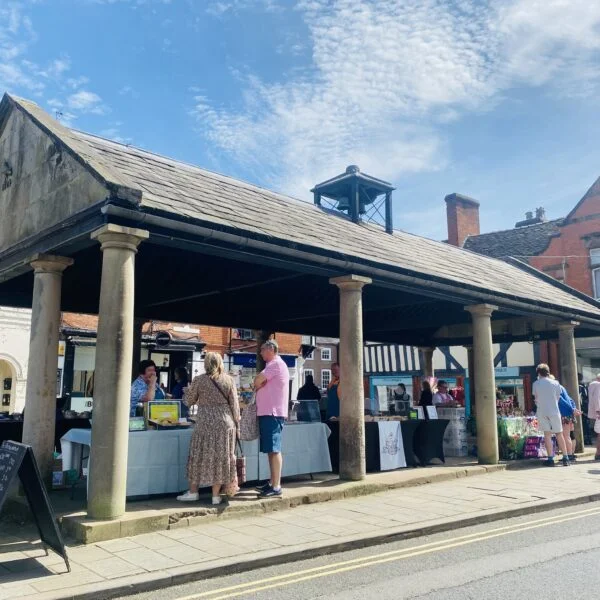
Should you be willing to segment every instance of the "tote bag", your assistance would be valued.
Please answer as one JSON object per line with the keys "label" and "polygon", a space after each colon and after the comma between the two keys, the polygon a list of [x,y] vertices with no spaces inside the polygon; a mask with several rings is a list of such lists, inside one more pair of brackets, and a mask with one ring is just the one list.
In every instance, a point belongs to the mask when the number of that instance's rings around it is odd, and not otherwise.
{"label": "tote bag", "polygon": [[258,439],[259,435],[256,401],[255,397],[253,397],[251,402],[242,412],[240,423],[240,439],[244,441],[252,441]]}
{"label": "tote bag", "polygon": [[239,455],[236,455],[236,469],[237,473],[238,485],[241,485],[246,482],[246,457],[244,456],[242,448],[239,440],[237,440],[237,447],[239,451]]}

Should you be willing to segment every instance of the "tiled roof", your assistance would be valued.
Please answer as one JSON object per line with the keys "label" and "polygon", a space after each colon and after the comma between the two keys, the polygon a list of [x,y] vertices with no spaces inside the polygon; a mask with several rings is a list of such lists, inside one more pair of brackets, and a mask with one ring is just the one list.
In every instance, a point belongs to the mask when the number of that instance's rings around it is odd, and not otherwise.
{"label": "tiled roof", "polygon": [[314,205],[190,165],[91,135],[67,129],[34,104],[12,99],[18,105],[64,145],[117,196],[137,203],[141,211],[160,211],[166,215],[201,222],[204,226],[227,230],[289,248],[300,247],[316,256],[323,254],[348,261],[368,263],[383,271],[413,277],[416,283],[431,286],[432,279],[460,290],[468,288],[484,298],[498,295],[524,302],[547,305],[552,308],[600,318],[600,308],[592,301],[587,301],[575,291],[502,261],[401,231],[388,235],[380,227],[362,223],[356,224],[345,218],[331,214]]}
{"label": "tiled roof", "polygon": [[527,261],[530,257],[539,255],[547,248],[553,235],[558,234],[562,218],[557,220],[501,231],[491,232],[467,237],[463,247],[474,252],[495,258],[515,257]]}

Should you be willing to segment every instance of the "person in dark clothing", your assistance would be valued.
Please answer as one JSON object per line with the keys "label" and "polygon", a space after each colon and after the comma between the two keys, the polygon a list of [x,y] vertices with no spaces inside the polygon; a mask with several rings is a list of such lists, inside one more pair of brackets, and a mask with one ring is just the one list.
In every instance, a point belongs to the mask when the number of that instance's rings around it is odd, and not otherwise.
{"label": "person in dark clothing", "polygon": [[[182,367],[177,367],[174,372],[174,375],[176,383],[173,387],[170,397],[173,399],[179,400],[183,399],[183,392],[189,383],[189,376],[186,368]],[[189,409],[182,401],[181,406],[181,418],[187,418],[189,414]]]}
{"label": "person in dark clothing", "polygon": [[423,407],[432,406],[433,404],[433,396],[430,383],[426,380],[424,380],[421,385],[422,389],[419,402],[419,405]]}
{"label": "person in dark clothing", "polygon": [[312,375],[308,374],[305,378],[305,384],[299,388],[297,396],[297,400],[316,400],[320,401],[321,397],[321,393],[318,387],[314,384],[314,380]]}
{"label": "person in dark clothing", "polygon": [[584,437],[584,445],[593,445],[592,436],[592,427],[588,417],[589,399],[587,387],[583,381],[583,374],[578,372],[579,392],[582,414],[582,426]]}

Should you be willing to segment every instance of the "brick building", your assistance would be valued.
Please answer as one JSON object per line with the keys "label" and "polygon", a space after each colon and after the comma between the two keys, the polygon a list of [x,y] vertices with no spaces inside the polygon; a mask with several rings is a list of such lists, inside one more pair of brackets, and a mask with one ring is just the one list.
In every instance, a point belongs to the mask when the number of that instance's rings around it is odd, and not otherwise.
{"label": "brick building", "polygon": [[[255,354],[257,349],[253,330],[153,321],[141,323],[141,359],[151,358],[157,365],[161,381],[168,389],[172,385],[174,368],[182,366],[187,367],[189,373],[194,376],[202,372],[202,357],[204,352],[217,352],[227,357],[237,353]],[[64,392],[89,395],[95,362],[95,343],[97,324],[97,316],[71,313],[63,313],[61,324],[61,336],[66,344],[63,388]],[[281,353],[297,356],[301,343],[302,336],[276,333],[275,337],[278,341]],[[157,333],[168,332],[166,343],[157,344]]]}
{"label": "brick building", "polygon": [[[513,257],[525,262],[563,283],[595,298],[600,298],[600,177],[566,216],[548,221],[543,207],[527,213],[524,220],[517,222],[512,229],[481,234],[479,226],[479,202],[456,193],[446,197],[448,224],[448,242],[482,254],[502,259]],[[587,380],[591,379],[600,368],[600,338],[589,338],[576,341],[579,366]],[[535,360],[549,363],[554,372],[559,372],[558,350],[556,342],[536,342],[535,347]]]}
{"label": "brick building", "polygon": [[309,340],[303,338],[303,342],[315,346],[315,350],[306,359],[304,363],[304,378],[308,374],[313,375],[315,385],[324,390],[327,388],[332,377],[331,366],[338,361],[338,352],[339,340],[335,338],[318,337],[314,337]]}

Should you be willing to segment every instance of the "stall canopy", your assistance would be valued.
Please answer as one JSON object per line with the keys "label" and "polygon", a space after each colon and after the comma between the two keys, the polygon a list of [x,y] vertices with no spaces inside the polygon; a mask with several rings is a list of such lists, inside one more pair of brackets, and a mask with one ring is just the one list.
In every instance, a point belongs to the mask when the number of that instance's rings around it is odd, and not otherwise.
{"label": "stall canopy", "polygon": [[466,305],[489,303],[500,307],[493,315],[494,340],[530,340],[555,337],[557,320],[579,321],[576,336],[595,335],[600,328],[600,303],[522,264],[493,259],[401,231],[387,233],[380,226],[353,222],[344,215],[152,153],[64,127],[33,103],[5,95],[0,105],[0,305],[31,306],[33,276],[27,261],[35,252],[71,256],[75,264],[64,272],[63,310],[97,314],[102,253],[89,234],[106,222],[149,230],[150,238],[140,246],[136,261],[136,315],[143,318],[255,328],[306,334],[338,336],[339,308],[338,289],[329,284],[329,278],[350,273],[371,277],[374,283],[365,287],[363,300],[365,340],[416,345],[467,343],[471,338],[471,315],[463,310]]}

